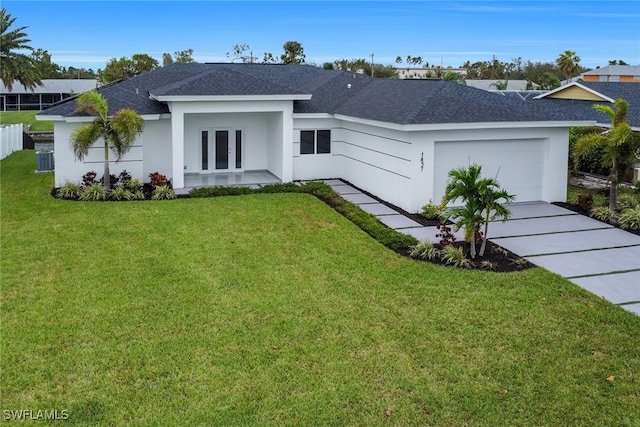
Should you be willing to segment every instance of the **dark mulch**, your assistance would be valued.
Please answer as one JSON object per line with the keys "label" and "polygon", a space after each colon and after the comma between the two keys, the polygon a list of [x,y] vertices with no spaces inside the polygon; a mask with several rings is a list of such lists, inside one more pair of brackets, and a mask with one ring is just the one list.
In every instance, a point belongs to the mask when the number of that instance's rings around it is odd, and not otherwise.
{"label": "dark mulch", "polygon": [[[462,246],[467,256],[472,262],[471,269],[504,273],[520,271],[535,267],[535,265],[511,252],[488,240],[485,252],[482,257],[477,257],[472,260],[469,255],[469,244],[464,242],[455,242],[454,245],[458,247]],[[440,265],[449,265],[441,259],[437,258],[433,260],[425,260],[413,258],[418,261],[427,262]],[[396,252],[404,256],[410,257],[411,249],[405,249]],[[480,247],[480,241],[477,244],[477,251]],[[435,246],[441,249],[441,245],[436,244]]]}
{"label": "dark mulch", "polygon": [[[483,257],[476,257],[472,262],[472,269],[479,269],[487,271],[502,272],[507,272],[522,271],[536,266],[535,265],[489,240]],[[410,213],[392,204],[385,201],[345,180],[341,179],[346,184],[355,188],[374,199],[380,203],[410,218],[424,226],[437,226],[441,221],[437,219],[431,220],[417,213]],[[469,253],[470,245],[464,242],[455,242],[454,246],[462,246],[468,259],[470,259]],[[447,265],[442,259],[426,260],[421,260],[417,260],[442,265]],[[410,257],[411,248],[395,251],[404,256]],[[443,248],[441,244],[434,245],[439,249]],[[477,242],[477,250],[479,250],[481,242]],[[451,221],[445,224],[452,225]]]}

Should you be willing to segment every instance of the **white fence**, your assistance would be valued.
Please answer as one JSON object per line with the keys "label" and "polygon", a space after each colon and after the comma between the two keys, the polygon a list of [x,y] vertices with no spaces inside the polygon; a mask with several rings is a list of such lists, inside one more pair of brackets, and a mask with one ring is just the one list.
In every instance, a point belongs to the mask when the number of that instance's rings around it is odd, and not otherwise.
{"label": "white fence", "polygon": [[22,150],[23,144],[23,124],[15,124],[13,125],[8,125],[0,127],[0,159],[3,159],[15,151]]}

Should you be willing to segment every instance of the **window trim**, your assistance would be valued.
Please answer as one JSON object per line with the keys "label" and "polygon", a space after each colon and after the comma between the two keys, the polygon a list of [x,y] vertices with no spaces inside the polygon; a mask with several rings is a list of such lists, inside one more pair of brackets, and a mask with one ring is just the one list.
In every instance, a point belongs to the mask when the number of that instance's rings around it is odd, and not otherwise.
{"label": "window trim", "polygon": [[[304,156],[309,155],[330,155],[332,152],[332,137],[331,139],[332,129],[300,129],[300,155]],[[319,152],[319,132],[328,132],[328,151]],[[309,141],[302,137],[304,133],[310,134],[312,136],[311,145],[312,151],[308,152],[303,151],[303,147],[307,148],[309,145]]]}

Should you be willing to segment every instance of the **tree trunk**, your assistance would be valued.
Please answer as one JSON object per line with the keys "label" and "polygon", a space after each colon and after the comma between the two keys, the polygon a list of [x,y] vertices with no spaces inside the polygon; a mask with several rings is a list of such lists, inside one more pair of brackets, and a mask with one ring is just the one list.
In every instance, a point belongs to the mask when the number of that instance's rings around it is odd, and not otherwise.
{"label": "tree trunk", "polygon": [[472,259],[475,259],[476,255],[476,244],[475,235],[471,238],[470,247],[470,255]]}
{"label": "tree trunk", "polygon": [[618,185],[618,162],[616,158],[614,158],[613,161],[611,173],[610,178],[611,178],[610,182],[609,203],[609,208],[612,210],[616,210],[617,201]]}
{"label": "tree trunk", "polygon": [[110,178],[109,157],[109,149],[107,143],[105,139],[105,162],[104,169],[103,182],[103,186],[106,190],[110,190]]}
{"label": "tree trunk", "polygon": [[485,219],[484,230],[484,232],[481,247],[480,246],[479,256],[483,257],[486,247],[487,235],[488,231],[489,215],[489,210],[487,210],[487,215]]}

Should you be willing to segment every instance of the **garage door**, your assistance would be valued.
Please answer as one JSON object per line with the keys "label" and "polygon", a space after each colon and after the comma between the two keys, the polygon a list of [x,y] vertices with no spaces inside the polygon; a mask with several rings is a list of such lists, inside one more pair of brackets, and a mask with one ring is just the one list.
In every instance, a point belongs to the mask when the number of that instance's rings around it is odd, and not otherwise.
{"label": "garage door", "polygon": [[501,186],[509,192],[516,195],[515,202],[536,201],[542,200],[542,178],[544,162],[544,139],[527,139],[525,140],[467,141],[457,141],[435,142],[434,190],[434,201],[440,201],[444,193],[448,178],[448,172],[453,168],[467,167],[471,164],[482,164],[482,177],[496,177]]}

